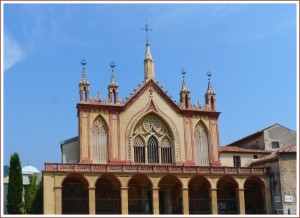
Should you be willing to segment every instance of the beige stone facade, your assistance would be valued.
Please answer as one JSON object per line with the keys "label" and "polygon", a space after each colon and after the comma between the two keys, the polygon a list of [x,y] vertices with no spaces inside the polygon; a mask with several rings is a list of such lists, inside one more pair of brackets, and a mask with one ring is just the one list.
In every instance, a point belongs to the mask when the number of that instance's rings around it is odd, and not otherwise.
{"label": "beige stone facade", "polygon": [[204,106],[192,104],[190,100],[191,93],[187,86],[184,77],[180,97],[180,102],[176,103],[156,80],[154,70],[154,64],[148,41],[146,47],[144,79],[127,99],[123,100],[118,98],[119,88],[114,77],[115,64],[111,63],[112,71],[112,79],[108,86],[109,99],[91,98],[89,95],[90,85],[86,77],[85,66],[86,62],[82,60],[83,70],[83,76],[79,85],[80,101],[77,105],[78,113],[78,138],[62,143],[62,163],[46,163],[43,173],[44,181],[44,214],[204,214],[242,214],[249,213],[254,214],[271,213],[268,168],[260,168],[242,167],[233,167],[228,164],[226,155],[220,160],[220,146],[218,118],[221,113],[217,111],[216,94],[212,88],[209,74],[208,88],[205,94],[205,102]]}

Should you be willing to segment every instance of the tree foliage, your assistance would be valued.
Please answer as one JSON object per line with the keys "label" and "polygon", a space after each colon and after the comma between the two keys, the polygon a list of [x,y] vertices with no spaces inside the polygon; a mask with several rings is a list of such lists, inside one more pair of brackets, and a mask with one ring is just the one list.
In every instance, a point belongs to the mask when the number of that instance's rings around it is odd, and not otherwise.
{"label": "tree foliage", "polygon": [[29,180],[30,182],[28,186],[26,186],[25,191],[25,197],[24,195],[25,205],[24,203],[25,210],[27,214],[32,214],[33,212],[33,203],[36,197],[36,195],[38,188],[37,179],[37,175],[35,174],[33,174],[29,176]]}
{"label": "tree foliage", "polygon": [[43,214],[43,184],[42,186],[43,182],[42,180],[38,186],[37,191],[32,207],[32,214]]}
{"label": "tree foliage", "polygon": [[22,214],[23,210],[23,203],[22,199],[23,191],[23,186],[22,171],[19,156],[17,153],[15,153],[11,155],[10,163],[9,176],[8,190],[7,197],[7,210],[9,214]]}

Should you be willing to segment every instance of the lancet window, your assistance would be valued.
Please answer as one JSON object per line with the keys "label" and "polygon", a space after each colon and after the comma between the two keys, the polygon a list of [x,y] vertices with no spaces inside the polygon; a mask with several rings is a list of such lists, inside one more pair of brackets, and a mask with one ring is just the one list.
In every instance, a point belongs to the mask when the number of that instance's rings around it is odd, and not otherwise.
{"label": "lancet window", "polygon": [[92,132],[92,147],[93,159],[93,163],[107,163],[108,150],[107,147],[107,129],[105,124],[103,120],[99,117],[98,117],[94,123],[93,125]]}
{"label": "lancet window", "polygon": [[207,166],[209,165],[208,152],[208,137],[205,129],[203,125],[200,122],[196,125],[194,135],[195,139],[196,151],[196,165],[201,166]]}
{"label": "lancet window", "polygon": [[134,141],[133,145],[134,157],[134,161],[137,163],[148,163],[153,164],[157,163],[170,164],[173,162],[173,141],[169,131],[167,127],[160,119],[153,115],[148,115],[139,122],[136,126],[133,133]]}

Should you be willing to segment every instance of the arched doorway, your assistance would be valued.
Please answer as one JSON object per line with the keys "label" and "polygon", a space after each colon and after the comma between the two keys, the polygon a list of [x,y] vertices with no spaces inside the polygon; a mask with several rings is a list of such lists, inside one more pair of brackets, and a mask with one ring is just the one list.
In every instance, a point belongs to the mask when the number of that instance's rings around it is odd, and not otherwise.
{"label": "arched doorway", "polygon": [[253,177],[251,177],[247,179],[244,185],[245,206],[245,210],[246,214],[265,214],[266,212],[264,200],[262,190],[264,187],[264,186],[263,182],[259,180],[260,179]]}
{"label": "arched doorway", "polygon": [[89,214],[89,209],[88,190],[88,185],[86,181],[79,175],[70,175],[63,181],[62,186],[62,214]]}
{"label": "arched doorway", "polygon": [[159,183],[159,213],[162,214],[182,214],[183,212],[182,197],[182,186],[181,182],[174,176],[168,175],[161,179]]}
{"label": "arched doorway", "polygon": [[137,174],[131,178],[128,184],[128,206],[129,214],[152,214],[152,185],[150,181],[146,176],[141,174]]}
{"label": "arched doorway", "polygon": [[110,175],[103,175],[102,177],[97,180],[95,187],[96,186],[95,194],[96,200],[96,214],[120,214],[121,212],[120,189],[120,184],[119,182],[114,176]]}
{"label": "arched doorway", "polygon": [[238,204],[236,190],[238,187],[237,183],[230,177],[223,177],[218,181],[217,188],[218,209],[218,214],[237,214],[238,212]]}
{"label": "arched doorway", "polygon": [[209,191],[210,193],[210,185],[209,183],[204,177],[200,176],[194,176],[189,183],[189,214],[211,214],[211,208],[210,197]]}

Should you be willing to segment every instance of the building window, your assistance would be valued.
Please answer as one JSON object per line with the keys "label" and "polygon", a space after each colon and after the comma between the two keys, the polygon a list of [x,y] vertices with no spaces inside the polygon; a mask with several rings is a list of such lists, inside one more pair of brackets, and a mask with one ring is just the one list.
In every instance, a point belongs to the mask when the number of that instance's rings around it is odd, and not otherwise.
{"label": "building window", "polygon": [[92,131],[92,141],[93,163],[98,163],[103,164],[107,163],[107,132],[106,127],[103,120],[102,120],[99,116],[96,121],[94,123]]}
{"label": "building window", "polygon": [[209,156],[208,151],[208,137],[204,127],[201,123],[198,123],[195,129],[194,135],[196,147],[196,165],[201,166],[207,166],[209,165],[209,161],[208,156]]}
{"label": "building window", "polygon": [[257,155],[253,155],[254,160],[255,159],[258,159],[258,156]]}
{"label": "building window", "polygon": [[135,137],[133,145],[134,159],[134,163],[145,163],[154,164],[159,163],[166,164],[170,164],[174,161],[173,155],[174,151],[173,150],[173,138],[170,132],[168,127],[157,117],[153,115],[149,115],[139,121],[134,130],[133,135]]}
{"label": "building window", "polygon": [[166,137],[162,140],[161,147],[161,162],[164,163],[172,163],[172,151],[171,144],[170,140]]}
{"label": "building window", "polygon": [[134,144],[134,161],[137,163],[145,163],[145,150],[144,143],[143,139],[139,136],[137,137],[136,138]]}
{"label": "building window", "polygon": [[241,165],[241,160],[240,156],[233,156],[233,161],[234,167],[240,167]]}
{"label": "building window", "polygon": [[156,163],[160,162],[157,160],[159,159],[158,156],[158,142],[154,136],[151,136],[148,142],[148,163]]}
{"label": "building window", "polygon": [[279,148],[279,142],[277,141],[273,141],[272,144],[272,148]]}

